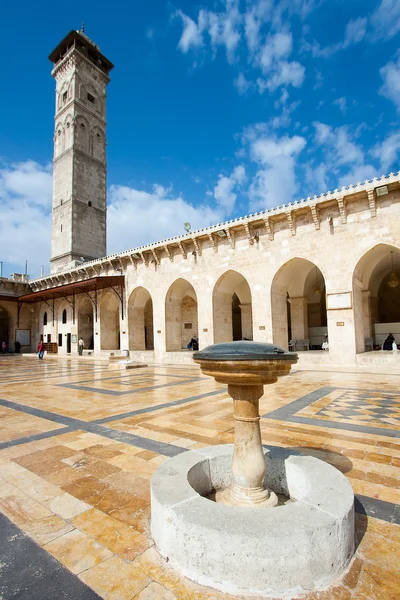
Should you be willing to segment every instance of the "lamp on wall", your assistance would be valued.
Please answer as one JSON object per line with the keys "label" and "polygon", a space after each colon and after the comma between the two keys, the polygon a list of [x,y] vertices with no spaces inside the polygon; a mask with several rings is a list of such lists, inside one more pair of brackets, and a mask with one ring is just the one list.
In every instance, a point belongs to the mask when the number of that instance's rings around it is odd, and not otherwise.
{"label": "lamp on wall", "polygon": [[388,281],[388,285],[392,288],[395,289],[399,284],[399,280],[395,272],[394,271],[393,252],[393,251],[390,252],[391,256],[391,262],[392,268],[390,276]]}
{"label": "lamp on wall", "polygon": [[315,267],[315,281],[314,294],[319,296],[321,293],[321,289],[318,282],[318,269],[319,268]]}

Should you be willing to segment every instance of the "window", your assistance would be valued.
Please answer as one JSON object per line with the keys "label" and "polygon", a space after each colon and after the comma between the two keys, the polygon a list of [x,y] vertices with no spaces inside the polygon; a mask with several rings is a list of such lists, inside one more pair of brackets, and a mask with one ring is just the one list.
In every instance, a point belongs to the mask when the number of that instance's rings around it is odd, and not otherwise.
{"label": "window", "polygon": [[62,223],[60,226],[60,232],[62,232]]}
{"label": "window", "polygon": [[88,206],[91,207],[92,206],[92,202],[90,201],[88,201]]}
{"label": "window", "polygon": [[95,102],[95,98],[92,94],[88,93],[87,96],[87,100],[92,104],[96,103]]}
{"label": "window", "polygon": [[58,346],[61,347],[62,347],[62,334],[60,334],[62,333],[58,334]]}
{"label": "window", "polygon": [[43,325],[46,326],[47,324],[47,312],[45,312],[43,316]]}
{"label": "window", "polygon": [[66,309],[64,309],[62,315],[62,323],[65,324],[67,323],[67,313]]}
{"label": "window", "polygon": [[63,103],[66,103],[67,101],[67,92],[64,92],[62,97],[63,101]]}
{"label": "window", "polygon": [[83,130],[85,128],[85,124],[83,123],[80,124],[80,125]]}

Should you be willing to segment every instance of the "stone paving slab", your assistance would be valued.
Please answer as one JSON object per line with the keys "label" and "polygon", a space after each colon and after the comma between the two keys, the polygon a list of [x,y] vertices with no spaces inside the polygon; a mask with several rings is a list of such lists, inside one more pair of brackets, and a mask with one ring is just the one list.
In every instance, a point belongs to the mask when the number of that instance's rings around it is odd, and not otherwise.
{"label": "stone paving slab", "polygon": [[[0,538],[8,540],[1,547],[0,595],[1,599],[46,600],[52,598],[101,598],[115,600],[231,600],[231,596],[198,586],[176,573],[159,557],[150,535],[150,480],[156,468],[171,456],[192,449],[233,441],[232,403],[222,386],[202,376],[196,367],[151,366],[134,373],[112,374],[100,363],[63,359],[38,361],[7,357],[0,365]],[[397,437],[399,409],[398,377],[392,375],[298,371],[268,388],[261,402],[263,444],[284,447],[328,461],[347,476],[356,494],[357,551],[348,575],[331,590],[307,595],[307,600],[355,599],[359,600],[400,598],[400,441]],[[27,593],[27,576],[33,583]],[[32,577],[37,572],[38,582]]]}

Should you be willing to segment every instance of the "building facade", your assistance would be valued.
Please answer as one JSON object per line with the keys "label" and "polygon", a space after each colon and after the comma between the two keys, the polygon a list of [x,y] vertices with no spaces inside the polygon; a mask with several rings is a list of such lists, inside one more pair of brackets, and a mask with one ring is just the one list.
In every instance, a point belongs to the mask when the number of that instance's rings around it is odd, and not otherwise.
{"label": "building facade", "polygon": [[0,280],[0,331],[13,345],[19,329],[31,329],[31,346],[23,345],[22,350],[32,350],[40,339],[54,345],[59,354],[77,353],[77,341],[82,336],[86,350],[98,355],[126,350],[134,358],[151,362],[182,362],[192,360],[187,347],[193,337],[198,338],[200,349],[210,344],[238,339],[272,342],[282,347],[312,352],[320,350],[324,341],[329,339],[329,352],[324,353],[325,361],[344,364],[354,363],[367,351],[379,348],[390,332],[400,345],[400,172],[340,189],[110,256],[105,256],[105,173],[105,91],[111,64],[82,32],[71,32],[50,56],[54,64],[57,97],[54,175],[52,274],[30,282],[29,289],[5,293]]}

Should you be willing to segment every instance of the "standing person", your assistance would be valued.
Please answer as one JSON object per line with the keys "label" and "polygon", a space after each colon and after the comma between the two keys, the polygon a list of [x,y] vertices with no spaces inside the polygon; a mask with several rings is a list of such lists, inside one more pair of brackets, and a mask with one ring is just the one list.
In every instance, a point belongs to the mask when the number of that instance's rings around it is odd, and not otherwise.
{"label": "standing person", "polygon": [[78,341],[78,353],[81,357],[82,356],[84,347],[84,341],[82,337],[80,337],[80,339]]}
{"label": "standing person", "polygon": [[7,344],[4,340],[2,343],[2,351],[4,354],[7,350]]}
{"label": "standing person", "polygon": [[37,347],[38,358],[41,360],[43,359],[43,357],[45,350],[44,342],[40,341]]}

